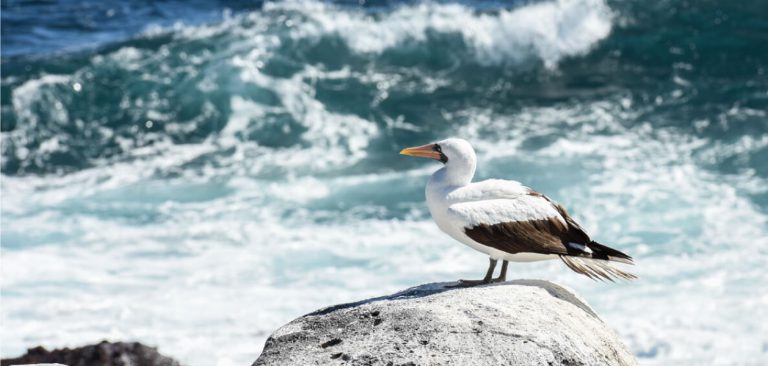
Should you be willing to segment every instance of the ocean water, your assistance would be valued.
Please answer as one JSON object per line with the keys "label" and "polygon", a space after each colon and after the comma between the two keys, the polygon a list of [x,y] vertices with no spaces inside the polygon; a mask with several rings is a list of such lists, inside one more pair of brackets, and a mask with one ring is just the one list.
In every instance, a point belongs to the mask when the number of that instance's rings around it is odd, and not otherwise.
{"label": "ocean water", "polygon": [[439,232],[427,213],[422,189],[437,163],[399,156],[399,149],[456,135],[470,140],[479,153],[478,178],[517,179],[563,203],[596,239],[634,255],[639,280],[629,283],[598,283],[572,273],[558,261],[510,265],[511,277],[549,279],[576,289],[621,336],[643,365],[768,365],[768,8],[764,1],[591,0],[497,1],[345,1],[219,2],[146,1],[2,2],[2,190],[0,350],[3,357],[15,356],[31,346],[76,346],[105,339],[143,341],[191,366],[251,364],[270,332],[291,319],[324,306],[388,293],[427,282],[481,277],[488,259]]}

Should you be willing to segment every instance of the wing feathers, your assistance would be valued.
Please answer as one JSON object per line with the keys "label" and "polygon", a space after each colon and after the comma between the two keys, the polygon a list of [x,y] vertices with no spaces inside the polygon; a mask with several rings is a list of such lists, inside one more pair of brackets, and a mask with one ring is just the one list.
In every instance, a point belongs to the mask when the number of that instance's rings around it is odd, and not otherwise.
{"label": "wing feathers", "polygon": [[632,257],[622,252],[617,250],[593,241],[586,245],[593,251],[593,259],[600,259],[625,263],[628,264],[634,264]]}
{"label": "wing feathers", "polygon": [[565,220],[552,204],[542,197],[526,195],[513,199],[493,199],[478,201],[461,202],[450,205],[448,209],[448,214],[462,221],[466,227],[471,227],[483,224],[487,225],[491,225],[500,223],[554,219],[560,221],[565,225]]}
{"label": "wing feathers", "polygon": [[566,230],[564,224],[555,218],[546,220],[514,221],[490,225],[481,224],[464,230],[465,234],[475,241],[511,254],[523,252],[546,254],[576,254],[575,250],[566,247],[554,233]]}
{"label": "wing feathers", "polygon": [[448,209],[449,214],[464,224],[464,233],[474,241],[511,254],[524,252],[544,254],[557,254],[570,269],[594,279],[611,281],[615,278],[634,279],[634,275],[611,266],[607,261],[612,261],[633,264],[632,258],[627,254],[593,241],[563,207],[541,194],[521,185],[502,185],[495,181],[487,181],[473,189],[462,192],[461,197],[469,200],[453,203]]}
{"label": "wing feathers", "polygon": [[560,258],[571,270],[595,280],[607,280],[612,282],[616,279],[632,280],[637,278],[633,273],[626,272],[612,266],[604,261],[585,258],[561,255]]}

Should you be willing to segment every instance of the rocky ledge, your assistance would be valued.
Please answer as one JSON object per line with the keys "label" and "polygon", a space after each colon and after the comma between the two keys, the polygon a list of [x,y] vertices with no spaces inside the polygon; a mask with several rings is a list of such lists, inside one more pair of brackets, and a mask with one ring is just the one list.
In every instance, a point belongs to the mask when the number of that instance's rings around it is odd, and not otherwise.
{"label": "rocky ledge", "polygon": [[70,349],[66,348],[49,351],[42,347],[30,348],[27,353],[17,358],[4,359],[0,362],[1,366],[39,364],[61,364],[71,366],[181,366],[177,361],[161,354],[156,349],[137,342],[112,342],[103,341],[97,344]]}
{"label": "rocky ledge", "polygon": [[637,361],[615,334],[586,303],[565,288],[546,281],[534,280],[518,280],[498,284],[468,288],[448,288],[453,283],[441,283],[422,285],[392,295],[326,308],[296,319],[274,332],[266,342],[263,352],[252,366],[290,365],[548,365],[636,365]]}

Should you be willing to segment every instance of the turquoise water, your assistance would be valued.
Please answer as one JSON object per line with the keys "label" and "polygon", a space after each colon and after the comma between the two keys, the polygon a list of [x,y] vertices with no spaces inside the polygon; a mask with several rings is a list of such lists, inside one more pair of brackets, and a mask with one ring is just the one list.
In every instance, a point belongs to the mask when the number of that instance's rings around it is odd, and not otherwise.
{"label": "turquoise water", "polygon": [[470,140],[479,152],[478,178],[517,179],[565,204],[594,237],[636,257],[638,282],[612,284],[596,283],[570,272],[559,262],[511,265],[511,277],[550,279],[576,289],[624,339],[643,365],[756,365],[768,363],[768,171],[768,8],[759,1],[646,1],[558,0],[535,2],[379,2],[368,4],[301,1],[201,5],[171,2],[95,3],[3,3],[2,110],[2,302],[0,340],[3,356],[13,356],[38,343],[50,347],[80,345],[105,338],[142,340],[190,365],[239,365],[252,363],[270,332],[293,318],[327,305],[387,293],[426,282],[478,277],[485,271],[486,258],[440,233],[428,216],[423,195],[425,181],[438,164],[398,156],[399,149],[456,135]]}

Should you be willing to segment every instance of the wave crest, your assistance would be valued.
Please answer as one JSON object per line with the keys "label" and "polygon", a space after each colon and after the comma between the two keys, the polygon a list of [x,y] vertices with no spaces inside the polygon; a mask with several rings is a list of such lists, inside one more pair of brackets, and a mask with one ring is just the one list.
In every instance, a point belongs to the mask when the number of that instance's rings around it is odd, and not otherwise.
{"label": "wave crest", "polygon": [[562,58],[586,53],[599,41],[608,36],[612,27],[612,12],[602,0],[558,0],[529,5],[517,8],[484,13],[460,4],[423,3],[415,6],[402,6],[389,13],[373,14],[344,10],[328,4],[304,1],[293,1],[265,4],[266,13],[284,13],[293,14],[295,23],[289,23],[294,29],[290,32],[293,38],[314,38],[337,33],[353,50],[363,53],[380,53],[397,47],[409,42],[422,43],[428,42],[432,33],[460,35],[465,45],[471,49],[476,61],[485,65],[497,65],[523,62],[533,58],[540,59],[547,67],[554,68]]}

